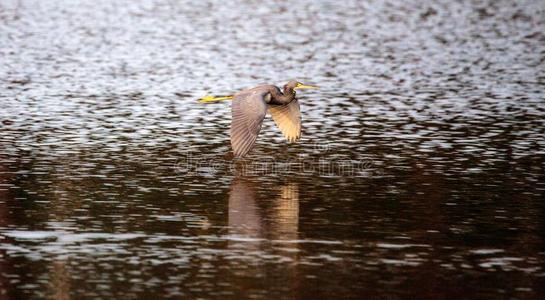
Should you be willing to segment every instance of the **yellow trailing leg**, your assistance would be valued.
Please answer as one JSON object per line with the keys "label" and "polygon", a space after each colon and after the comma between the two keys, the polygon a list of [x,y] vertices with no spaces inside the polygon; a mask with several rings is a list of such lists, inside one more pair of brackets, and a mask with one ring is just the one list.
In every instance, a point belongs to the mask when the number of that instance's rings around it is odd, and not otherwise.
{"label": "yellow trailing leg", "polygon": [[216,97],[214,96],[208,95],[198,100],[200,103],[204,103],[213,102],[225,100],[232,100],[233,98],[233,96],[220,96]]}

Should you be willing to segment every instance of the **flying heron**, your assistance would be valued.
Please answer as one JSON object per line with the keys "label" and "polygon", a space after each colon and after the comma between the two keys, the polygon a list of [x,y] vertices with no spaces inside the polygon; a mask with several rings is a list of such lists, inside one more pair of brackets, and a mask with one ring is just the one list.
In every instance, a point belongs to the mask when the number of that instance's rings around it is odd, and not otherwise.
{"label": "flying heron", "polygon": [[263,85],[243,90],[232,95],[228,96],[207,96],[198,100],[202,103],[219,101],[224,100],[233,100],[232,105],[232,117],[230,134],[233,151],[235,157],[243,157],[251,150],[257,138],[267,111],[270,113],[273,119],[285,137],[290,143],[298,140],[301,134],[301,118],[299,102],[295,97],[297,89],[306,89],[319,88],[315,86],[303,84],[295,80],[291,80],[284,86],[282,91],[277,87],[273,85]]}

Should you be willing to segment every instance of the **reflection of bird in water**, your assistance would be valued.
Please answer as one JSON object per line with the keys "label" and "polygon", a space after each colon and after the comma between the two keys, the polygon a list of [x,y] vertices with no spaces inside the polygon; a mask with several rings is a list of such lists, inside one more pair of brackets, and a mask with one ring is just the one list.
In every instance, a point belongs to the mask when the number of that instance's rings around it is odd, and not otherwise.
{"label": "reflection of bird in water", "polygon": [[[258,204],[258,199],[251,183],[243,180],[235,180],[232,184],[230,189],[228,222],[230,235],[253,238],[265,238],[269,237],[273,239],[286,240],[297,239],[298,233],[299,203],[299,197],[298,186],[292,183],[282,186],[279,197],[272,201],[273,206],[270,213],[266,213]],[[264,220],[269,220],[270,224],[266,224]]]}
{"label": "reflection of bird in water", "polygon": [[[275,193],[269,198],[256,193],[252,182],[236,178],[231,185],[229,199],[228,212],[228,230],[230,238],[227,245],[233,259],[230,259],[227,277],[230,285],[235,286],[242,292],[241,296],[247,297],[250,290],[261,284],[271,284],[271,278],[282,285],[282,290],[287,292],[286,298],[293,299],[298,298],[299,282],[301,282],[298,265],[299,257],[298,229],[299,219],[299,200],[298,185],[290,183],[282,186],[279,193]],[[278,264],[261,263],[272,259],[278,259]],[[245,276],[240,276],[241,270]],[[281,273],[281,279],[277,275]]]}
{"label": "reflection of bird in water", "polygon": [[259,217],[258,210],[255,200],[255,191],[246,183],[242,181],[234,181],[231,186],[230,191],[228,209],[228,218],[230,233],[238,236],[253,237],[257,237],[261,236],[261,221]]}
{"label": "reflection of bird in water", "polygon": [[292,79],[284,86],[282,91],[277,87],[273,85],[262,85],[252,88],[243,90],[231,96],[224,96],[218,97],[208,96],[200,99],[200,102],[210,102],[233,99],[232,109],[231,136],[231,143],[233,150],[235,156],[241,157],[246,155],[252,148],[260,131],[265,116],[268,110],[273,119],[288,141],[296,141],[301,136],[301,120],[300,107],[297,99],[295,99],[297,89],[304,89],[317,88],[316,86],[306,85]]}
{"label": "reflection of bird in water", "polygon": [[298,235],[299,213],[299,194],[298,185],[291,183],[281,187],[280,197],[275,200],[274,215],[274,224],[275,228],[273,237],[279,239],[288,239],[292,240],[297,239]]}

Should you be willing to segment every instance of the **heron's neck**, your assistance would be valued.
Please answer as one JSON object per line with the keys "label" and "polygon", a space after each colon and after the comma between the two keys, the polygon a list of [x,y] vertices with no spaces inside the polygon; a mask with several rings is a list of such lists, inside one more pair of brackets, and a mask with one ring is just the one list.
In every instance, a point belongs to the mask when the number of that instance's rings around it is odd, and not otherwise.
{"label": "heron's neck", "polygon": [[295,100],[295,91],[292,89],[285,87],[283,92],[282,92],[277,88],[273,88],[271,91],[271,104],[275,104],[282,105],[290,103],[294,98]]}

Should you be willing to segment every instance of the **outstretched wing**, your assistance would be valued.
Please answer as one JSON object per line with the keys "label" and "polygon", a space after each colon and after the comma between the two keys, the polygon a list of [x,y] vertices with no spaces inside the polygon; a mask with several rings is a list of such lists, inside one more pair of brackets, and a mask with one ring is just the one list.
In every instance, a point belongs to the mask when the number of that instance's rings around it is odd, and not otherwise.
{"label": "outstretched wing", "polygon": [[301,121],[300,106],[298,101],[299,100],[295,99],[289,103],[285,105],[268,105],[268,109],[273,119],[287,140],[291,142],[297,141],[301,135]]}
{"label": "outstretched wing", "polygon": [[266,93],[259,91],[253,91],[236,95],[235,96],[232,105],[232,118],[230,136],[231,134],[231,143],[233,150],[235,156],[240,157],[245,156],[251,149],[254,145],[261,128],[266,112],[267,106],[264,97]]}

